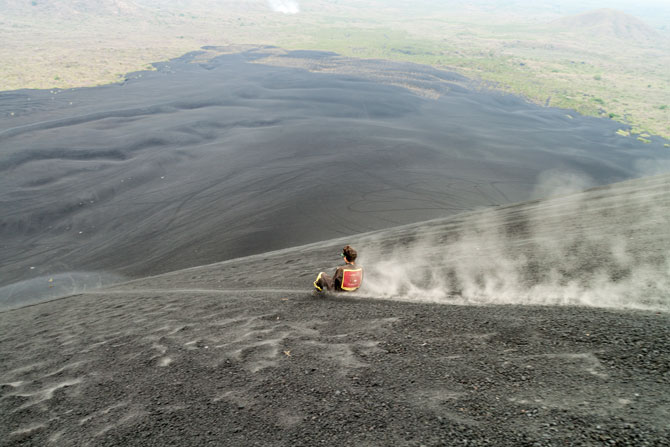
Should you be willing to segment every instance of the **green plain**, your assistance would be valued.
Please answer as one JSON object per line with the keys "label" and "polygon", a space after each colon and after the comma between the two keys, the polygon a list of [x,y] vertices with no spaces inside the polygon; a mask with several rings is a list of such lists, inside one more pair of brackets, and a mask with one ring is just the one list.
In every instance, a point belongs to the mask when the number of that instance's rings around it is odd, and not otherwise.
{"label": "green plain", "polygon": [[0,18],[0,38],[3,42],[0,52],[0,91],[27,88],[63,88],[98,85],[122,80],[125,73],[149,68],[151,63],[176,57],[204,46],[275,45],[289,50],[302,49],[331,51],[351,58],[371,58],[418,63],[455,71],[480,82],[481,86],[520,95],[537,104],[575,110],[581,114],[609,118],[631,126],[634,134],[646,133],[670,138],[670,38],[659,31],[652,40],[637,40],[599,30],[596,34],[585,34],[581,31],[557,29],[551,26],[551,17],[523,20],[513,15],[507,16],[496,10],[494,15],[480,12],[467,15],[420,6],[410,13],[394,2],[388,3],[372,1],[365,7],[352,0],[330,1],[314,0],[300,14],[288,15],[273,12],[263,5],[244,8],[244,2],[233,2],[231,7],[215,11],[202,9],[182,10],[163,8],[153,11],[140,11],[114,17],[72,14],[68,11],[38,10],[40,5]]}

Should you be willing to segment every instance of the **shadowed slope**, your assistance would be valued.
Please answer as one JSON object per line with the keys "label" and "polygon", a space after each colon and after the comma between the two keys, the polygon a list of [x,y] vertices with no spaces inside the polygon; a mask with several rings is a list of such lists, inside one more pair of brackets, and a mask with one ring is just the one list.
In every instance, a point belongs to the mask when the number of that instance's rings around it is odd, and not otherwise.
{"label": "shadowed slope", "polygon": [[[580,117],[563,110],[536,107],[518,98],[469,89],[461,76],[423,66],[375,61],[360,62],[360,75],[312,73],[306,70],[253,63],[268,49],[258,49],[191,64],[197,54],[158,65],[157,72],[134,73],[124,85],[62,91],[21,91],[0,93],[0,111],[12,117],[0,122],[0,243],[1,247],[0,285],[80,271],[106,272],[137,277],[460,213],[475,209],[526,200],[541,192],[548,169],[559,178],[559,185],[580,189],[642,175],[649,165],[661,170],[670,157],[659,138],[649,144],[615,135],[619,125],[610,121]],[[323,61],[330,54],[298,52],[289,57]],[[406,82],[412,90],[388,85]],[[431,92],[431,99],[413,92]]]}
{"label": "shadowed slope", "polygon": [[218,289],[262,288],[295,289],[310,289],[313,278],[318,270],[331,270],[343,245],[349,243],[357,247],[366,275],[360,294],[369,297],[453,303],[491,304],[519,303],[526,304],[563,304],[623,308],[670,309],[670,174],[629,181],[593,189],[581,193],[509,206],[314,244],[279,251],[171,273],[126,284],[120,287],[144,289],[199,288],[204,282]]}

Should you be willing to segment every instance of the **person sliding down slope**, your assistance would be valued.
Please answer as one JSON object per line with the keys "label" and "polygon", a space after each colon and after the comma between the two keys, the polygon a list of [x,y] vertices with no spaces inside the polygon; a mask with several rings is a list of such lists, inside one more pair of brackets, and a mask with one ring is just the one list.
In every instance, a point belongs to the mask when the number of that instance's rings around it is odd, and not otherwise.
{"label": "person sliding down slope", "polygon": [[342,291],[349,292],[357,290],[361,286],[363,277],[363,268],[355,264],[358,252],[348,245],[343,248],[341,255],[345,262],[345,266],[338,266],[332,278],[324,272],[320,272],[313,284],[315,288],[318,292],[323,292],[324,290],[342,292]]}

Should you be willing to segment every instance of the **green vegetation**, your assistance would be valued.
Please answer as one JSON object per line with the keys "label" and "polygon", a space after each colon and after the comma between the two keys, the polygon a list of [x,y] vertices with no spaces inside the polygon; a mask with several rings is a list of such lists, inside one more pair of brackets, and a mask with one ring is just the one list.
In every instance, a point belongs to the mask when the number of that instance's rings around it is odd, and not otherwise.
{"label": "green vegetation", "polygon": [[[15,11],[0,24],[3,45],[0,49],[0,89],[67,87],[96,85],[119,81],[121,73],[153,68],[150,63],[173,58],[206,45],[273,45],[289,49],[327,50],[355,58],[375,58],[426,64],[460,73],[489,87],[520,95],[535,103],[574,110],[582,114],[613,119],[634,127],[636,134],[646,133],[670,137],[670,80],[667,68],[670,64],[670,44],[668,39],[660,38],[654,42],[607,34],[582,34],[582,27],[551,28],[548,16],[521,23],[518,14],[506,16],[502,7],[492,11],[476,11],[470,14],[417,5],[415,10],[403,3],[373,0],[364,4],[351,0],[316,0],[297,15],[275,13],[262,6],[251,8],[243,2],[231,2],[231,7],[213,11],[197,7],[196,3],[180,9],[135,10],[112,16],[107,9],[95,16],[96,5],[74,15],[77,3],[56,10],[37,2]],[[100,2],[95,5],[117,4],[113,2]]]}
{"label": "green vegetation", "polygon": [[[383,58],[427,64],[457,71],[469,77],[483,81],[489,86],[524,96],[535,103],[576,110],[582,114],[609,118],[654,134],[670,137],[670,116],[661,108],[652,109],[650,105],[662,98],[670,99],[670,84],[665,67],[670,66],[670,47],[661,45],[658,49],[639,47],[632,42],[620,41],[614,45],[608,40],[581,39],[570,33],[558,34],[539,28],[509,26],[505,34],[497,34],[485,26],[475,23],[469,24],[465,32],[461,24],[455,29],[437,19],[434,23],[419,30],[407,26],[403,33],[396,28],[363,28],[355,30],[339,27],[304,29],[300,39],[288,38],[281,39],[281,47],[302,49],[321,48],[347,56]],[[656,63],[650,63],[651,57],[658,58]],[[651,89],[646,86],[653,84],[659,87]]]}
{"label": "green vegetation", "polygon": [[616,134],[620,135],[625,137],[630,136],[630,132],[628,131],[622,130],[624,129],[621,129],[617,130]]}

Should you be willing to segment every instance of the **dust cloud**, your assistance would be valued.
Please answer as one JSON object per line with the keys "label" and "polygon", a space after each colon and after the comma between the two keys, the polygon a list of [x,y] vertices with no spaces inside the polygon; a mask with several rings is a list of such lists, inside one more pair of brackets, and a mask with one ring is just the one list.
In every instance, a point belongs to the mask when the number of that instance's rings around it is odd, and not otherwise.
{"label": "dust cloud", "polygon": [[[543,202],[533,202],[474,213],[465,217],[405,228],[392,239],[377,240],[373,237],[361,242],[362,263],[366,268],[365,291],[383,298],[465,304],[579,305],[628,309],[670,310],[670,197],[669,176],[618,184],[615,188],[596,188],[587,192],[559,197]],[[571,179],[550,173],[545,177],[562,188],[570,185],[555,179]],[[583,181],[583,177],[575,176],[572,180]]]}
{"label": "dust cloud", "polygon": [[556,169],[541,172],[538,176],[538,180],[531,196],[534,199],[538,199],[559,196],[581,192],[598,184],[593,178],[582,172],[564,171]]}
{"label": "dust cloud", "polygon": [[298,2],[291,0],[268,0],[268,4],[274,12],[280,12],[286,14],[296,14],[300,12],[300,10]]}
{"label": "dust cloud", "polygon": [[34,304],[99,288],[125,281],[124,277],[117,274],[102,272],[87,272],[80,271],[60,273],[51,275],[44,275],[5,286],[0,288],[0,311],[7,310]]}

